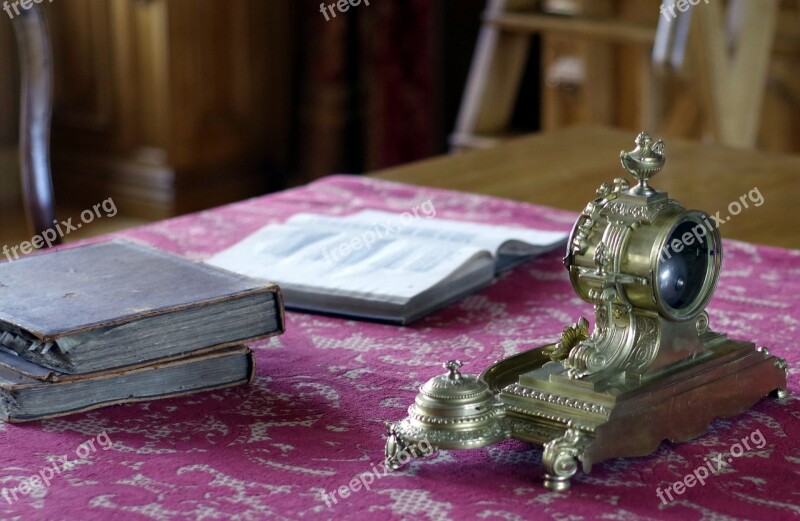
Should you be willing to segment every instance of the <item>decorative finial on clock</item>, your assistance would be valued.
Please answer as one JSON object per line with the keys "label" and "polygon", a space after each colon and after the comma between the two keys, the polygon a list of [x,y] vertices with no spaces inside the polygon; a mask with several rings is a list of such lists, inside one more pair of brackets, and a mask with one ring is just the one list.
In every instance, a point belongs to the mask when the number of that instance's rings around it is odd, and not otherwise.
{"label": "decorative finial on clock", "polygon": [[620,151],[620,158],[622,167],[634,177],[638,180],[638,184],[630,189],[629,193],[647,197],[658,193],[648,185],[648,180],[661,170],[665,162],[664,149],[664,143],[660,140],[654,143],[651,137],[645,132],[641,132],[635,140],[636,148],[630,152]]}

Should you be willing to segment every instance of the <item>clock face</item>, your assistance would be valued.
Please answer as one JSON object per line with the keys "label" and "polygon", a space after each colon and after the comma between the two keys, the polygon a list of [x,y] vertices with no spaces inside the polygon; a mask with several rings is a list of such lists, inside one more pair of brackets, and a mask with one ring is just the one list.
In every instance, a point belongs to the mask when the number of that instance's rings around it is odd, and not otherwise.
{"label": "clock face", "polygon": [[701,293],[706,285],[706,277],[712,276],[709,272],[709,267],[713,262],[712,258],[716,253],[712,246],[712,234],[706,229],[704,234],[696,233],[698,226],[704,226],[693,221],[684,221],[673,229],[666,242],[660,258],[657,275],[658,292],[665,306],[677,311],[684,311],[691,307],[700,299],[704,297]]}

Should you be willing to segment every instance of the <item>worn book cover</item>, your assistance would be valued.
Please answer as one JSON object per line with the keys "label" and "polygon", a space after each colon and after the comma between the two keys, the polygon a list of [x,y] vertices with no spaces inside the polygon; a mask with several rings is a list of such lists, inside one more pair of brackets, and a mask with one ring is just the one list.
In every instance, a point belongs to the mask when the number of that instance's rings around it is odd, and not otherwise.
{"label": "worn book cover", "polygon": [[[14,355],[4,351],[0,355],[4,363],[0,363],[0,419],[14,423],[48,418],[81,412],[110,405],[186,395],[201,391],[230,387],[250,382],[254,374],[254,362],[252,352],[246,346],[228,346],[142,365],[79,375],[61,375],[43,370],[38,370],[28,362],[14,359]],[[48,381],[41,381],[45,374]],[[39,377],[32,377],[31,372]]]}
{"label": "worn book cover", "polygon": [[85,373],[142,363],[216,346],[239,344],[284,332],[284,317],[281,293],[277,285],[230,272],[127,241],[111,241],[40,254],[0,265],[0,345],[37,364],[62,373]]}

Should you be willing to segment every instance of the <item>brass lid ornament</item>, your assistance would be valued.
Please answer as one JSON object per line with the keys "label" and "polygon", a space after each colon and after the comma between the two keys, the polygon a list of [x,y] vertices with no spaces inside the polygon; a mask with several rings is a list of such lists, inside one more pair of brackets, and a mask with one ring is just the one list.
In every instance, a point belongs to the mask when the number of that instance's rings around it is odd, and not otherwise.
{"label": "brass lid ornament", "polygon": [[664,143],[660,140],[654,144],[650,136],[645,132],[641,132],[635,140],[636,148],[630,152],[620,151],[620,160],[624,169],[636,179],[639,183],[629,191],[634,195],[649,196],[656,193],[648,184],[649,179],[659,172],[664,165],[665,161],[664,150]]}
{"label": "brass lid ornament", "polygon": [[600,187],[580,215],[571,232],[564,261],[574,291],[594,308],[594,327],[582,316],[572,325],[565,326],[557,342],[528,350],[492,364],[478,376],[460,373],[461,362],[454,359],[443,364],[448,371],[424,384],[404,420],[388,424],[386,463],[393,469],[404,464],[397,456],[412,444],[425,441],[440,449],[478,448],[512,438],[543,445],[544,486],[554,490],[566,490],[579,465],[588,473],[592,464],[611,458],[641,456],[654,452],[664,439],[682,443],[703,433],[715,418],[736,416],[770,393],[782,398],[786,396],[786,362],[746,341],[732,339],[711,329],[706,308],[719,280],[723,249],[719,232],[704,212],[687,209],[648,183],[665,164],[664,145],[643,132],[637,136],[634,150],[620,153],[621,166],[638,181],[633,187],[621,177]]}

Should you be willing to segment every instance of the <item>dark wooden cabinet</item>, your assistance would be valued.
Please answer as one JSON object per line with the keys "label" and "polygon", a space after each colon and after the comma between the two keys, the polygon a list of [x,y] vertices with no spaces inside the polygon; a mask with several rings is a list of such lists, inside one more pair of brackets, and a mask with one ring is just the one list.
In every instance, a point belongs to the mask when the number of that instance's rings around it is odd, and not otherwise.
{"label": "dark wooden cabinet", "polygon": [[58,197],[80,206],[111,197],[130,213],[156,219],[247,197],[266,191],[272,183],[271,172],[284,171],[287,166],[293,89],[290,1],[240,0],[234,3],[211,0],[74,0],[44,5],[52,33],[55,77],[52,159],[54,183]]}

